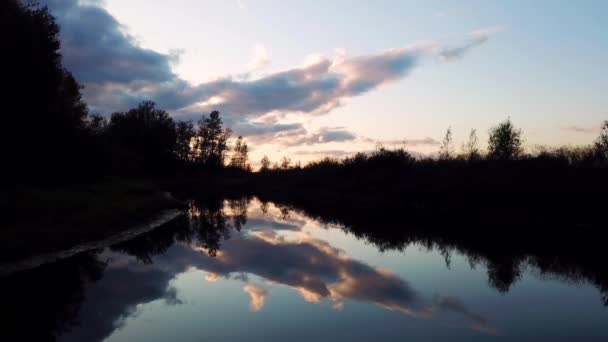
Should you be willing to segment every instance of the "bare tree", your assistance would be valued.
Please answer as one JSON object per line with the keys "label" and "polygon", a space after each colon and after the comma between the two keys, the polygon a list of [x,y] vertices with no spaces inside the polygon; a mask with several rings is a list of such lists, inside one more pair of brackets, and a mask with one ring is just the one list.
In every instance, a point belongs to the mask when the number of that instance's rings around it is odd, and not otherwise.
{"label": "bare tree", "polygon": [[451,127],[448,127],[448,128],[445,135],[440,147],[439,155],[439,159],[442,160],[448,160],[453,158],[454,154],[453,139]]}
{"label": "bare tree", "polygon": [[472,129],[469,135],[469,140],[463,144],[463,154],[465,159],[470,160],[478,160],[481,156],[481,154],[478,145],[478,140],[477,131],[474,129]]}

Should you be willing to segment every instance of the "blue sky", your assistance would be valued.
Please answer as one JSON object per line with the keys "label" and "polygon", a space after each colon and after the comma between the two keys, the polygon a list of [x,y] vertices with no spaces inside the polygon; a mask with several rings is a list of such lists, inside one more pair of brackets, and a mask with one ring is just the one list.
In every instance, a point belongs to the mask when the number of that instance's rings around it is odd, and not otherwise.
{"label": "blue sky", "polygon": [[[327,155],[339,156],[349,151],[373,149],[377,141],[390,146],[406,139],[412,151],[433,152],[448,126],[452,127],[458,145],[474,127],[484,141],[490,127],[508,116],[525,131],[527,145],[587,144],[596,137],[601,121],[608,119],[608,98],[603,94],[608,87],[608,42],[607,1],[596,1],[330,1],[227,0],[219,1],[181,0],[107,0],[103,1],[45,0],[61,24],[71,29],[63,35],[66,63],[87,87],[85,93],[94,110],[107,114],[149,97],[179,118],[192,118],[217,107],[238,133],[245,134],[253,148],[253,159],[267,153],[274,159],[286,153],[304,161]],[[116,73],[101,72],[104,66],[125,66]]]}

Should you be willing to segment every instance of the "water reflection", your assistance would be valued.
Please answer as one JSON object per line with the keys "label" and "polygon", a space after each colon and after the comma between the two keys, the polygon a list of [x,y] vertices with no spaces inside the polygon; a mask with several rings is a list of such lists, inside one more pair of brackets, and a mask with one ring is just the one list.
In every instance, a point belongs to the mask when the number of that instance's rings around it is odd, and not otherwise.
{"label": "water reflection", "polygon": [[[323,216],[316,212],[295,211],[284,205],[276,205],[247,198],[225,200],[212,197],[200,197],[189,200],[189,213],[158,229],[129,241],[115,245],[104,251],[97,251],[3,279],[1,286],[7,304],[3,310],[15,313],[7,333],[25,340],[101,341],[112,337],[114,333],[129,325],[129,320],[141,314],[142,307],[149,303],[159,303],[164,308],[183,304],[195,299],[180,297],[180,291],[173,283],[177,276],[195,270],[204,271],[207,283],[237,281],[248,298],[249,312],[262,314],[279,288],[286,288],[298,295],[304,302],[321,304],[327,303],[337,312],[347,310],[354,303],[361,303],[423,321],[455,317],[456,324],[484,336],[504,333],[495,320],[487,318],[453,294],[430,294],[414,286],[405,276],[358,259],[331,241],[311,233],[324,227],[322,221],[338,225],[341,229],[369,242],[381,250],[405,250],[409,245],[416,244],[442,253],[449,268],[452,254],[465,255],[472,266],[485,265],[491,286],[503,292],[508,291],[528,267],[538,273],[571,282],[588,282],[598,286],[606,302],[607,278],[603,267],[597,268],[597,261],[565,256],[528,255],[515,248],[482,248],[472,242],[417,231],[399,232],[376,228],[378,224],[390,224],[381,218],[352,221],[354,214],[342,221],[333,216]],[[26,322],[38,329],[22,329],[18,323]],[[32,317],[32,307],[36,307],[36,315]],[[370,321],[377,314],[369,312]],[[297,308],[290,312],[296,316]]]}

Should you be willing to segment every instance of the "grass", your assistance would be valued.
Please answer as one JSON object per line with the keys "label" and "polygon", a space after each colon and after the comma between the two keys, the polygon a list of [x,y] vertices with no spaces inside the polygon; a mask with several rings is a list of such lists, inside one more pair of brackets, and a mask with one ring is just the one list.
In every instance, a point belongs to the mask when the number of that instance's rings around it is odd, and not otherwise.
{"label": "grass", "polygon": [[158,214],[163,210],[181,207],[181,203],[159,190],[152,182],[120,180],[116,181],[85,185],[55,186],[21,186],[2,190],[0,197],[0,208],[4,214],[0,219],[0,260],[15,260],[37,253],[49,252],[70,247],[84,241],[101,239],[149,219]]}

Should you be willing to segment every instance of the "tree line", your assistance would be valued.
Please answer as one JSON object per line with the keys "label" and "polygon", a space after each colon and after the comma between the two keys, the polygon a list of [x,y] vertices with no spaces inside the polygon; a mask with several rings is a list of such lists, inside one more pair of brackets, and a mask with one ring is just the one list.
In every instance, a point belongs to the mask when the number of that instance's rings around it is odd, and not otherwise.
{"label": "tree line", "polygon": [[292,169],[309,169],[322,168],[331,165],[335,167],[348,167],[355,165],[384,163],[393,160],[395,167],[410,166],[414,164],[432,164],[490,162],[504,163],[531,160],[560,162],[573,166],[608,167],[608,120],[603,123],[599,135],[591,145],[579,147],[573,147],[565,146],[553,148],[538,146],[534,152],[526,153],[523,145],[525,140],[522,129],[516,127],[509,118],[490,129],[487,144],[487,152],[482,151],[479,145],[479,137],[476,129],[471,129],[467,141],[462,144],[460,152],[456,152],[451,126],[448,128],[441,142],[437,155],[416,158],[404,148],[388,149],[380,145],[371,153],[357,153],[353,156],[341,160],[334,158],[326,157],[319,161],[314,161],[303,167],[299,163],[293,164],[290,158],[286,156],[279,162],[273,163],[266,155],[261,159],[259,172],[268,173],[284,171]]}

